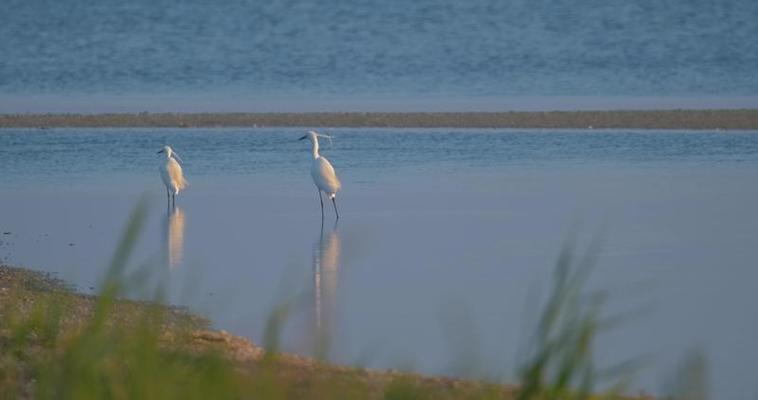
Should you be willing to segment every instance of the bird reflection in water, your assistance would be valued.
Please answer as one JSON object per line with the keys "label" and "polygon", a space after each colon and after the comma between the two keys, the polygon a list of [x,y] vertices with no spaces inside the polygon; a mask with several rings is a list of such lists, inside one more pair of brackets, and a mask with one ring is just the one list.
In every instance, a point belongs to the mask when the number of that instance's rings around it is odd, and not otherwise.
{"label": "bird reflection in water", "polygon": [[166,226],[166,234],[167,248],[168,264],[169,268],[173,269],[181,263],[183,256],[185,221],[185,212],[179,207],[172,207],[167,211]]}
{"label": "bird reflection in water", "polygon": [[319,239],[314,247],[313,258],[313,284],[314,306],[314,331],[315,345],[314,354],[317,359],[326,359],[329,352],[330,342],[333,337],[337,299],[336,301],[338,282],[341,247],[336,221],[334,227],[326,234],[322,223]]}

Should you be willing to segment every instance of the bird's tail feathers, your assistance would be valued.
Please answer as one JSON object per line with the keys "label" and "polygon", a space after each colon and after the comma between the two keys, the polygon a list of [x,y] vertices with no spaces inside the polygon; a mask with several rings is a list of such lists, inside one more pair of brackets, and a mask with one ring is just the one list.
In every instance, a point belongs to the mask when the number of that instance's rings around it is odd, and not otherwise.
{"label": "bird's tail feathers", "polygon": [[180,190],[184,190],[185,188],[189,186],[189,182],[183,177],[182,177],[178,185],[178,189]]}

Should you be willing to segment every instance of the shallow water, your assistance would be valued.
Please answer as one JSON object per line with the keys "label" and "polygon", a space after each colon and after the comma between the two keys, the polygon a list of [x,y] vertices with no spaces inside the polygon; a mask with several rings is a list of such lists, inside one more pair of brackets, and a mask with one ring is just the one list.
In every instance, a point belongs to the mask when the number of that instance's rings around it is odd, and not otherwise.
{"label": "shallow water", "polygon": [[751,0],[696,1],[517,1],[390,0],[382,2],[338,1],[328,3],[307,0],[258,2],[243,0],[215,3],[193,0],[179,2],[169,0],[99,1],[6,0],[0,18],[0,112],[34,111],[83,112],[122,111],[183,111],[352,110],[375,111],[391,109],[455,110],[505,108],[567,108],[605,108],[611,97],[615,107],[638,108],[653,100],[653,107],[756,107],[758,83],[754,70],[758,62],[758,3]]}
{"label": "shallow water", "polygon": [[[533,299],[547,293],[558,252],[571,236],[577,238],[574,247],[579,254],[593,239],[601,238],[597,268],[588,285],[609,292],[608,315],[627,314],[621,328],[601,334],[598,355],[604,366],[642,355],[649,362],[635,377],[633,388],[662,394],[679,361],[695,347],[703,350],[709,363],[713,391],[719,398],[750,398],[758,392],[753,365],[757,355],[758,316],[754,309],[758,253],[758,132],[741,132],[334,129],[334,144],[322,143],[323,153],[332,160],[345,186],[338,198],[342,219],[336,228],[330,207],[322,229],[316,193],[308,175],[309,151],[298,129],[72,129],[26,130],[0,129],[0,257],[14,264],[55,272],[87,292],[97,286],[131,210],[140,198],[148,199],[148,223],[132,263],[149,265],[170,284],[169,299],[210,317],[216,326],[260,341],[267,316],[278,305],[299,294],[297,306],[284,333],[284,349],[311,355],[316,347],[331,360],[383,368],[411,368],[430,373],[512,378],[538,306]],[[168,213],[157,169],[161,157],[154,153],[169,142],[182,156],[191,187],[178,198],[176,211]]]}

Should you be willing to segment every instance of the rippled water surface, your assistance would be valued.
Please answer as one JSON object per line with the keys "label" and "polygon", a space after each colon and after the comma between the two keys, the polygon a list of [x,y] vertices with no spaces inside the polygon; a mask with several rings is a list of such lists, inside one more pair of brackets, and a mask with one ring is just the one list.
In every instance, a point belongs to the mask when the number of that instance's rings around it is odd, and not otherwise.
{"label": "rippled water surface", "polygon": [[[170,301],[208,316],[216,326],[260,341],[267,316],[275,306],[299,293],[296,310],[284,332],[284,349],[312,355],[317,341],[330,344],[321,350],[333,361],[378,367],[409,368],[431,373],[512,378],[541,297],[548,291],[557,254],[571,236],[578,254],[595,238],[601,238],[597,269],[587,286],[609,293],[608,315],[626,315],[623,326],[600,335],[598,354],[603,366],[640,356],[648,360],[632,388],[662,394],[679,361],[695,347],[703,350],[709,363],[712,387],[719,398],[750,398],[758,392],[754,370],[758,316],[754,310],[758,254],[758,132],[439,130],[335,129],[333,144],[322,143],[322,152],[332,160],[345,186],[337,198],[342,217],[338,226],[329,207],[322,228],[317,196],[308,173],[310,152],[300,129],[69,129],[0,131],[0,258],[10,263],[55,272],[87,292],[96,288],[131,210],[140,198],[148,199],[148,222],[133,263],[146,263],[170,284]],[[158,177],[159,148],[169,142],[181,156],[191,186],[178,197],[176,210],[167,210],[163,188]]]}
{"label": "rippled water surface", "polygon": [[[525,96],[635,97],[722,98],[707,104],[711,107],[723,106],[725,98],[750,95],[753,107],[758,89],[758,40],[758,3],[751,0],[700,1],[487,1],[346,1],[229,1],[221,3],[198,1],[41,1],[6,0],[0,17],[0,111],[71,110],[79,111],[138,110],[363,109],[392,108],[394,104],[415,104],[413,98],[427,98],[426,109],[486,108],[504,104],[503,98],[521,98],[507,105],[517,108]],[[553,102],[553,107],[577,107],[576,99]],[[602,107],[605,102],[595,99],[591,106]],[[729,106],[748,106],[747,99]],[[472,98],[487,98],[472,105]]]}

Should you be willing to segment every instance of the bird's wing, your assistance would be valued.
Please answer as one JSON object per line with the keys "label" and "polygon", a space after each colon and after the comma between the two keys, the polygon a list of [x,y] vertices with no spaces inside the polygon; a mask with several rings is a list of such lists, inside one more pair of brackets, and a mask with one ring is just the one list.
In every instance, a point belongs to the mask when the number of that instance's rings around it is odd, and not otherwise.
{"label": "bird's wing", "polygon": [[324,191],[328,193],[335,193],[341,189],[341,183],[337,177],[334,169],[329,161],[325,157],[320,157],[314,161],[312,175],[317,186]]}
{"label": "bird's wing", "polygon": [[182,190],[188,186],[188,181],[184,178],[182,169],[178,162],[172,158],[167,162],[166,169],[171,182],[175,184],[178,190]]}
{"label": "bird's wing", "polygon": [[171,178],[169,174],[168,169],[166,164],[162,164],[159,168],[161,178],[163,182],[166,187],[170,187],[171,183]]}

